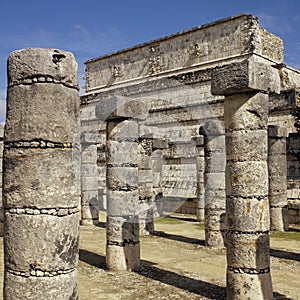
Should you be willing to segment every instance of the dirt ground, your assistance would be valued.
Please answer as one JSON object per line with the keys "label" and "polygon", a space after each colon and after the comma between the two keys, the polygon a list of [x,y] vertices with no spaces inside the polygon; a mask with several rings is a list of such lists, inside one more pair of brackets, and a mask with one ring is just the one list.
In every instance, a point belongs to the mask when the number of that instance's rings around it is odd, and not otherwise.
{"label": "dirt ground", "polygon": [[[105,270],[105,215],[101,213],[100,226],[82,226],[80,242],[79,279],[79,295],[81,300],[120,299],[124,300],[149,299],[225,299],[226,269],[226,254],[225,249],[209,249],[204,246],[204,227],[188,216],[180,215],[173,215],[168,218],[157,219],[155,223],[155,236],[141,237],[141,269],[136,272],[113,273]],[[300,299],[300,226],[291,226],[290,232],[271,234],[271,269],[274,293],[277,299]],[[1,256],[0,278],[3,282],[3,251],[1,242],[0,252]],[[0,295],[2,299],[2,290]]]}

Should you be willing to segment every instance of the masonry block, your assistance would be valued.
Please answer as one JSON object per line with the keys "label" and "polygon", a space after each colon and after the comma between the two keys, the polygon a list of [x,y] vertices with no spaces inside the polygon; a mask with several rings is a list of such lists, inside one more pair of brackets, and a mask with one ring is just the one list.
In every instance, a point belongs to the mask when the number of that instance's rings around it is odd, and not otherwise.
{"label": "masonry block", "polygon": [[280,80],[279,71],[271,66],[271,65],[257,58],[252,57],[252,58],[239,62],[234,63],[213,69],[212,74],[212,94],[219,95],[228,95],[236,93],[236,91],[243,92],[260,91],[280,93]]}
{"label": "masonry block", "polygon": [[113,96],[108,98],[102,99],[102,101],[96,105],[96,117],[101,120],[105,121],[106,120],[122,119],[122,118],[126,119],[145,120],[148,114],[148,107],[143,103],[139,101],[124,97],[120,96]]}

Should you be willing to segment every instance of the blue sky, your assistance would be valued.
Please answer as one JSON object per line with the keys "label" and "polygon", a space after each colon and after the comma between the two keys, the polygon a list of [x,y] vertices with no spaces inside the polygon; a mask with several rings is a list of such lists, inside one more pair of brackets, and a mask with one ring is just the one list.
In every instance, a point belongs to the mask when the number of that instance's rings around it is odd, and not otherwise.
{"label": "blue sky", "polygon": [[5,103],[7,82],[6,75],[6,62],[9,55],[13,50],[30,47],[42,47],[57,48],[70,51],[75,55],[79,65],[79,77],[83,87],[84,67],[84,61],[99,56],[164,36],[244,12],[258,16],[262,27],[282,38],[285,43],[285,63],[300,70],[300,0],[161,0],[151,0],[147,1],[137,0],[117,0],[113,1],[105,0],[72,0],[68,1],[60,0],[15,0],[7,1],[1,1],[0,8],[1,13],[0,22],[0,121],[4,120]]}

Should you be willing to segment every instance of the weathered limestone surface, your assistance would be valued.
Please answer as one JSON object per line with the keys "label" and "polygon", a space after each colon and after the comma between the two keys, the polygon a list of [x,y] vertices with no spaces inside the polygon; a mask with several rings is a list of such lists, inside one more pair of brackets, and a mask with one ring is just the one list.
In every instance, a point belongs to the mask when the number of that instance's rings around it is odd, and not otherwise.
{"label": "weathered limestone surface", "polygon": [[224,236],[225,224],[226,204],[225,179],[226,156],[225,145],[225,136],[224,129],[221,123],[216,121],[208,121],[200,127],[200,134],[204,135],[205,166],[204,182],[205,184],[205,209],[204,207],[205,215],[205,242],[208,247],[224,247]]}
{"label": "weathered limestone surface", "polygon": [[205,218],[205,199],[204,195],[205,185],[204,179],[205,165],[205,161],[204,140],[204,135],[200,135],[192,138],[196,146],[196,157],[197,179],[197,208],[196,213],[197,221],[200,222],[204,222]]}
{"label": "weathered limestone surface", "polygon": [[[224,95],[228,90],[221,95],[211,95],[211,73],[215,66],[237,63],[231,71],[238,75],[233,77],[231,84],[242,91],[250,91],[261,86],[267,81],[269,91],[279,90],[277,84],[280,80],[281,93],[270,95],[271,106],[269,125],[279,124],[288,128],[290,133],[295,131],[290,110],[298,96],[295,91],[300,82],[300,73],[282,64],[283,60],[283,43],[281,39],[260,28],[257,18],[249,15],[239,15],[189,30],[101,57],[89,60],[86,64],[86,95],[82,97],[81,105],[82,109],[82,136],[87,136],[97,149],[97,167],[88,180],[94,189],[94,183],[98,182],[98,190],[85,188],[85,198],[93,202],[97,200],[101,208],[105,209],[106,186],[105,179],[105,127],[96,116],[101,107],[112,107],[116,101],[143,103],[149,107],[147,118],[140,125],[145,125],[170,144],[169,149],[163,151],[161,172],[153,172],[153,181],[155,194],[165,195],[162,201],[170,208],[175,207],[183,203],[182,199],[187,199],[178,211],[196,214],[198,200],[196,159],[185,159],[188,153],[198,146],[189,147],[192,137],[198,135],[199,126],[208,120],[224,120]],[[257,135],[247,134],[248,143],[263,138],[258,132]],[[280,76],[266,75],[272,66],[278,68]],[[241,140],[242,133],[232,133],[232,139]],[[152,158],[159,157],[158,149],[153,151]],[[119,114],[127,109],[120,107]],[[105,117],[115,113],[108,109],[109,113]],[[178,141],[185,141],[186,145],[182,143],[179,145]],[[174,176],[174,174],[183,174],[183,176]],[[296,190],[290,184],[289,189]],[[222,71],[228,73],[226,68]]]}
{"label": "weathered limestone surface", "polygon": [[4,140],[3,199],[5,216],[4,221],[4,248],[5,266],[4,299],[77,299],[77,270],[79,229],[80,193],[78,137],[79,101],[77,73],[77,65],[71,53],[53,49],[30,49],[12,52],[8,61],[9,84],[7,96],[7,120]]}
{"label": "weathered limestone surface", "polygon": [[97,92],[106,87],[123,83],[127,85],[128,82],[152,76],[160,76],[169,71],[176,73],[188,67],[195,69],[200,66],[208,63],[213,64],[228,61],[239,60],[241,56],[256,53],[268,58],[277,63],[283,63],[283,44],[282,40],[261,28],[257,18],[251,15],[242,14],[226,19],[201,26],[173,35],[162,38],[155,41],[139,45],[126,50],[90,60],[86,62],[87,71],[86,86],[86,93],[92,93]]}
{"label": "weathered limestone surface", "polygon": [[298,132],[289,134],[287,141],[287,165],[288,175],[287,173],[288,181],[288,188],[287,195],[288,201],[289,223],[300,224],[300,151],[299,153],[300,145],[300,132]]}
{"label": "weathered limestone surface", "polygon": [[154,234],[154,223],[155,201],[155,195],[153,189],[153,174],[151,166],[151,156],[153,152],[153,138],[148,138],[144,136],[139,138],[138,149],[138,163],[139,201],[140,208],[139,209],[139,232],[140,236],[145,235]]}
{"label": "weathered limestone surface", "polygon": [[276,126],[268,126],[268,144],[269,148],[268,157],[269,185],[269,192],[270,214],[270,230],[283,231],[288,230],[289,226],[288,214],[287,197],[287,171],[286,148],[286,139],[288,135],[287,129],[282,127]]}
{"label": "weathered limestone surface", "polygon": [[[268,188],[268,168],[267,164],[268,156],[268,104],[269,98],[267,92],[271,90],[277,92],[279,88],[274,83],[280,83],[278,70],[262,65],[251,60],[249,61],[217,68],[213,71],[212,78],[213,93],[225,94],[224,113],[227,158],[226,177],[226,199],[227,229],[226,243],[227,251],[227,299],[273,299],[271,276],[270,274],[269,233],[270,224],[269,215]],[[236,81],[236,70],[242,71],[242,78],[249,78],[240,84]],[[261,81],[251,77],[255,72],[263,74]],[[254,140],[256,136],[261,143],[249,143],[247,136]],[[270,82],[266,79],[270,77]]]}
{"label": "weathered limestone surface", "polygon": [[[106,174],[107,186],[107,233],[106,256],[106,262],[108,270],[117,271],[133,270],[137,268],[140,262],[139,225],[139,217],[141,210],[139,183],[138,177],[139,173],[138,165],[139,161],[139,124],[137,119],[139,118],[139,112],[146,112],[146,109],[140,105],[136,107],[135,102],[128,102],[125,107],[122,99],[114,98],[112,101],[115,106],[98,106],[96,115],[100,118],[106,120],[107,124],[107,170]],[[132,118],[136,115],[136,119]]]}

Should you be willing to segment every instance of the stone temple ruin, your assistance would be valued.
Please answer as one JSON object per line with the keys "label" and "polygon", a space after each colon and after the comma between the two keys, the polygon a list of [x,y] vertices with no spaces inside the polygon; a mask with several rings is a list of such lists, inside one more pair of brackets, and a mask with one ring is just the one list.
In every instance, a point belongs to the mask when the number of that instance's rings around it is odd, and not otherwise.
{"label": "stone temple ruin", "polygon": [[77,270],[79,225],[97,225],[100,210],[107,210],[107,225],[106,262],[108,270],[115,271],[135,270],[140,264],[140,235],[154,233],[154,216],[161,216],[175,211],[197,215],[198,221],[205,223],[205,242],[208,247],[227,247],[227,299],[273,299],[270,271],[269,230],[287,231],[289,222],[299,223],[300,168],[299,163],[299,133],[295,127],[291,109],[299,104],[300,72],[284,65],[282,40],[260,27],[256,17],[242,14],[87,61],[85,95],[79,98],[76,62],[70,53],[52,49],[26,49],[13,52],[8,61],[8,104],[4,138],[3,171],[3,193],[5,268],[4,299],[15,299],[40,299],[51,289],[57,299],[77,299]]}

